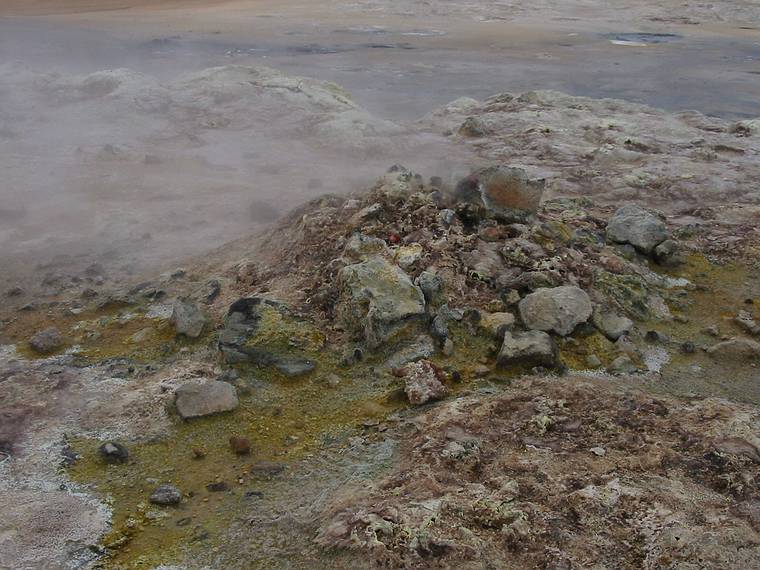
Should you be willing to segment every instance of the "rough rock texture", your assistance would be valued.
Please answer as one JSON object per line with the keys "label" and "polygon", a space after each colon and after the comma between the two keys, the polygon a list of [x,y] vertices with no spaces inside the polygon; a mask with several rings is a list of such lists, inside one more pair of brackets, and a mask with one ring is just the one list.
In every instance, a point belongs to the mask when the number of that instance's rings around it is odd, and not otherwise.
{"label": "rough rock texture", "polygon": [[209,381],[201,384],[186,384],[179,387],[176,391],[176,407],[179,414],[183,419],[194,418],[234,410],[239,405],[235,387],[228,383],[217,381]]}
{"label": "rough rock texture", "polygon": [[177,299],[172,306],[171,322],[175,328],[176,333],[191,338],[197,338],[202,334],[207,323],[207,319],[201,309],[194,303]]}
{"label": "rough rock texture", "polygon": [[410,321],[420,318],[425,312],[425,298],[420,288],[415,285],[406,273],[397,266],[378,256],[364,262],[346,266],[339,273],[343,307],[343,320],[346,326],[354,330],[358,328],[370,347],[377,347],[392,337]]}
{"label": "rough rock texture", "polygon": [[484,561],[493,561],[493,568],[695,568],[717,570],[754,567],[760,558],[756,493],[760,479],[758,456],[760,417],[756,409],[711,399],[687,403],[611,388],[612,379],[518,379],[509,391],[492,396],[479,394],[444,403],[414,419],[414,431],[403,447],[401,463],[390,474],[368,486],[365,480],[335,496],[324,513],[318,539],[324,546],[358,550],[384,568],[484,568]]}
{"label": "rough rock texture", "polygon": [[630,244],[643,253],[650,254],[656,247],[667,239],[669,234],[664,222],[658,217],[640,206],[631,204],[624,206],[617,210],[607,225],[607,236],[611,241]]}
{"label": "rough rock texture", "polygon": [[404,371],[404,390],[411,404],[416,405],[421,405],[430,401],[439,400],[445,397],[448,393],[446,386],[441,383],[437,370],[430,362],[423,360],[406,365]]}
{"label": "rough rock texture", "polygon": [[491,335],[498,340],[502,340],[505,331],[511,328],[515,322],[515,318],[513,314],[508,312],[497,312],[493,313],[485,313],[481,315],[481,319],[479,325]]}
{"label": "rough rock texture", "polygon": [[518,305],[519,314],[526,327],[533,330],[552,331],[560,335],[569,335],[577,325],[585,321],[591,316],[593,308],[587,293],[578,287],[572,286],[561,286],[557,287],[540,289],[530,294],[520,301]]}
{"label": "rough rock texture", "polygon": [[609,339],[614,341],[631,331],[634,325],[632,320],[624,316],[617,313],[600,307],[596,307],[593,312],[592,321],[595,326]]}
{"label": "rough rock texture", "polygon": [[505,332],[502,344],[497,361],[500,366],[515,365],[552,367],[556,365],[557,349],[553,339],[546,332],[533,330],[524,332]]}
{"label": "rough rock texture", "polygon": [[176,505],[180,503],[182,498],[182,493],[178,488],[172,485],[164,484],[155,489],[150,496],[150,502],[155,504],[164,506],[171,505]]}
{"label": "rough rock texture", "polygon": [[31,337],[29,344],[34,351],[41,353],[48,353],[57,350],[63,346],[63,339],[58,329],[54,327],[50,327],[37,333]]}
{"label": "rough rock texture", "polygon": [[504,221],[512,222],[523,221],[537,212],[545,186],[545,180],[531,180],[524,169],[505,166],[497,166],[483,169],[476,172],[459,182],[455,191],[455,196],[461,200],[481,205],[493,216]]}
{"label": "rough rock texture", "polygon": [[760,360],[760,344],[756,341],[744,338],[735,338],[720,342],[708,348],[707,351],[708,355],[717,360],[732,361],[756,361]]}

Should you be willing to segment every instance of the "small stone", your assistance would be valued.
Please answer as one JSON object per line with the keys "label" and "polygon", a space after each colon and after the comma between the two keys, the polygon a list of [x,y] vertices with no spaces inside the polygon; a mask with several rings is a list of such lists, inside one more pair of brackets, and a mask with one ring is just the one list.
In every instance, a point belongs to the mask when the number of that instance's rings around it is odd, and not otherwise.
{"label": "small stone", "polygon": [[127,448],[123,445],[117,442],[110,441],[103,444],[99,447],[99,452],[102,458],[108,463],[114,464],[119,463],[124,463],[128,460],[129,454]]}
{"label": "small stone", "polygon": [[274,367],[282,374],[289,378],[294,378],[310,374],[316,368],[316,364],[312,360],[296,358],[290,358],[286,359],[280,359],[274,363]]}
{"label": "small stone", "polygon": [[409,364],[405,367],[404,372],[405,392],[411,404],[416,405],[421,405],[430,401],[442,399],[448,394],[448,390],[441,382],[436,368],[428,361],[423,360]]}
{"label": "small stone", "polygon": [[602,457],[606,455],[606,450],[602,447],[597,447],[591,447],[589,451],[595,455],[599,457]]}
{"label": "small stone", "polygon": [[210,492],[223,492],[228,491],[230,487],[227,483],[223,481],[216,482],[210,483],[206,485],[206,489]]}
{"label": "small stone", "polygon": [[685,354],[692,354],[696,352],[696,348],[694,343],[690,341],[686,341],[682,343],[680,347],[680,351]]}
{"label": "small stone", "polygon": [[515,318],[513,314],[509,312],[496,312],[494,313],[482,313],[479,325],[483,329],[493,338],[499,341],[503,339],[504,333],[512,327],[515,322]]}
{"label": "small stone", "polygon": [[341,381],[341,377],[334,373],[332,373],[328,375],[327,374],[326,381],[329,386],[334,388],[340,385]]}
{"label": "small stone", "polygon": [[233,436],[229,438],[230,446],[233,452],[238,455],[246,455],[250,454],[251,448],[250,441],[246,438]]}
{"label": "small stone", "polygon": [[206,457],[206,451],[200,448],[193,448],[192,452],[193,454],[194,459],[202,459]]}
{"label": "small stone", "polygon": [[638,369],[637,367],[628,355],[622,355],[613,360],[607,370],[613,374],[630,374],[635,373]]}
{"label": "small stone", "polygon": [[602,367],[602,362],[597,355],[592,354],[587,357],[586,361],[586,365],[591,369],[596,369]]}
{"label": "small stone", "polygon": [[58,329],[54,327],[51,327],[37,333],[30,339],[29,343],[32,349],[39,353],[48,353],[53,352],[59,349],[63,346],[63,339]]}
{"label": "small stone", "polygon": [[449,338],[446,338],[443,344],[442,348],[442,352],[445,356],[449,357],[450,356],[454,353],[454,345],[453,341]]}
{"label": "small stone", "polygon": [[182,498],[182,493],[176,486],[165,484],[156,488],[151,495],[149,499],[151,503],[164,506],[171,505],[176,505],[180,503]]}
{"label": "small stone", "polygon": [[634,324],[632,320],[626,317],[611,311],[605,310],[599,307],[595,307],[592,319],[593,324],[610,340],[614,342],[622,336],[629,333],[632,329]]}

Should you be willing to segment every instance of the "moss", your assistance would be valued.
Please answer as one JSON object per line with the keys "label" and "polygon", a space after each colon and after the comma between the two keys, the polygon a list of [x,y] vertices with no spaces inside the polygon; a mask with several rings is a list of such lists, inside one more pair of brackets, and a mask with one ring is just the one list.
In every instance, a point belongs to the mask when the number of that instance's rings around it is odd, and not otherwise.
{"label": "moss", "polygon": [[559,341],[560,355],[560,360],[563,365],[572,370],[585,370],[589,368],[588,363],[588,358],[593,355],[599,358],[603,366],[609,366],[619,353],[614,344],[599,332],[595,332],[588,336],[561,338]]}

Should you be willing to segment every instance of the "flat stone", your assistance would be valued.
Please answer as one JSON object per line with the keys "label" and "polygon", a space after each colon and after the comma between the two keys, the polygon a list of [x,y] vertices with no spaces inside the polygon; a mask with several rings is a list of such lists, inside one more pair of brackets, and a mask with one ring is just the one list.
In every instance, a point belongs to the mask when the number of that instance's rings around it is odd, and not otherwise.
{"label": "flat stone", "polygon": [[63,339],[57,328],[54,327],[50,327],[37,333],[30,339],[29,344],[32,349],[39,353],[48,353],[56,351],[63,346]]}
{"label": "flat stone", "polygon": [[515,364],[529,366],[537,366],[554,367],[557,362],[557,348],[551,336],[543,331],[532,330],[524,332],[516,332],[506,331],[498,357],[497,362],[499,366],[506,366]]}
{"label": "flat stone", "polygon": [[235,387],[226,382],[214,381],[210,381],[200,384],[186,384],[179,387],[176,392],[176,405],[179,415],[184,419],[199,417],[229,411],[236,409],[239,403]]}
{"label": "flat stone", "polygon": [[289,378],[293,378],[309,374],[316,369],[316,364],[312,360],[296,358],[288,358],[284,359],[279,359],[274,363],[274,367],[285,376]]}
{"label": "flat stone", "polygon": [[622,336],[629,333],[632,329],[634,324],[632,320],[626,317],[611,311],[596,307],[593,313],[592,322],[610,341],[615,341]]}

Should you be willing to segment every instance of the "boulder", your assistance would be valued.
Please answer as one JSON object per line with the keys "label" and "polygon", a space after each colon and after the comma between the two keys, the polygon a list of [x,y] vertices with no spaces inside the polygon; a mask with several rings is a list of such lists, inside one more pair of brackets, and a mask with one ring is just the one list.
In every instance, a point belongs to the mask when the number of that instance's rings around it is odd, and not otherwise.
{"label": "boulder", "polygon": [[215,381],[209,381],[201,384],[185,384],[176,389],[176,407],[179,414],[183,419],[195,418],[233,410],[238,406],[238,399],[235,387],[227,382]]}
{"label": "boulder", "polygon": [[732,362],[743,361],[756,361],[760,360],[760,343],[753,340],[742,338],[734,338],[716,344],[707,349],[707,354],[717,360],[734,361]]}
{"label": "boulder", "polygon": [[593,313],[592,321],[596,328],[610,340],[614,342],[619,338],[632,330],[634,324],[632,320],[615,312],[596,307]]}
{"label": "boulder", "polygon": [[608,239],[614,242],[632,245],[639,251],[645,254],[651,254],[658,245],[668,239],[669,235],[665,223],[656,215],[640,206],[630,204],[618,209],[608,223],[606,231]]}
{"label": "boulder", "polygon": [[202,310],[194,303],[179,299],[173,303],[171,316],[170,320],[175,329],[177,335],[182,335],[194,339],[199,337],[202,333],[207,323],[207,320]]}
{"label": "boulder", "polygon": [[520,168],[504,166],[495,166],[479,170],[459,182],[455,190],[455,194],[458,200],[478,205],[482,205],[489,214],[500,221],[507,222],[525,221],[537,212],[545,187],[545,179],[530,179],[526,171]]}
{"label": "boulder", "polygon": [[405,392],[410,402],[414,405],[421,405],[431,401],[438,400],[444,398],[448,393],[446,386],[442,384],[435,368],[430,362],[423,360],[409,364],[405,367],[404,372]]}
{"label": "boulder", "polygon": [[58,329],[54,327],[50,327],[39,332],[32,336],[29,342],[30,347],[35,351],[39,353],[48,353],[53,352],[59,349],[63,346],[63,339]]}
{"label": "boulder", "polygon": [[500,367],[515,364],[527,366],[537,366],[554,367],[557,362],[557,348],[550,335],[542,331],[533,330],[524,332],[505,332],[501,349],[499,353],[497,362]]}
{"label": "boulder", "polygon": [[401,268],[380,257],[375,257],[363,262],[346,266],[339,273],[338,280],[341,292],[341,302],[339,306],[339,313],[344,324],[348,329],[358,332],[366,341],[369,348],[376,348],[397,334],[412,321],[421,320],[425,313],[425,299],[422,291]]}
{"label": "boulder", "polygon": [[591,316],[593,308],[589,297],[586,292],[576,286],[562,286],[551,288],[542,288],[528,295],[518,303],[518,311],[523,322],[529,330],[551,331],[564,336],[570,334],[578,324],[586,321]]}

